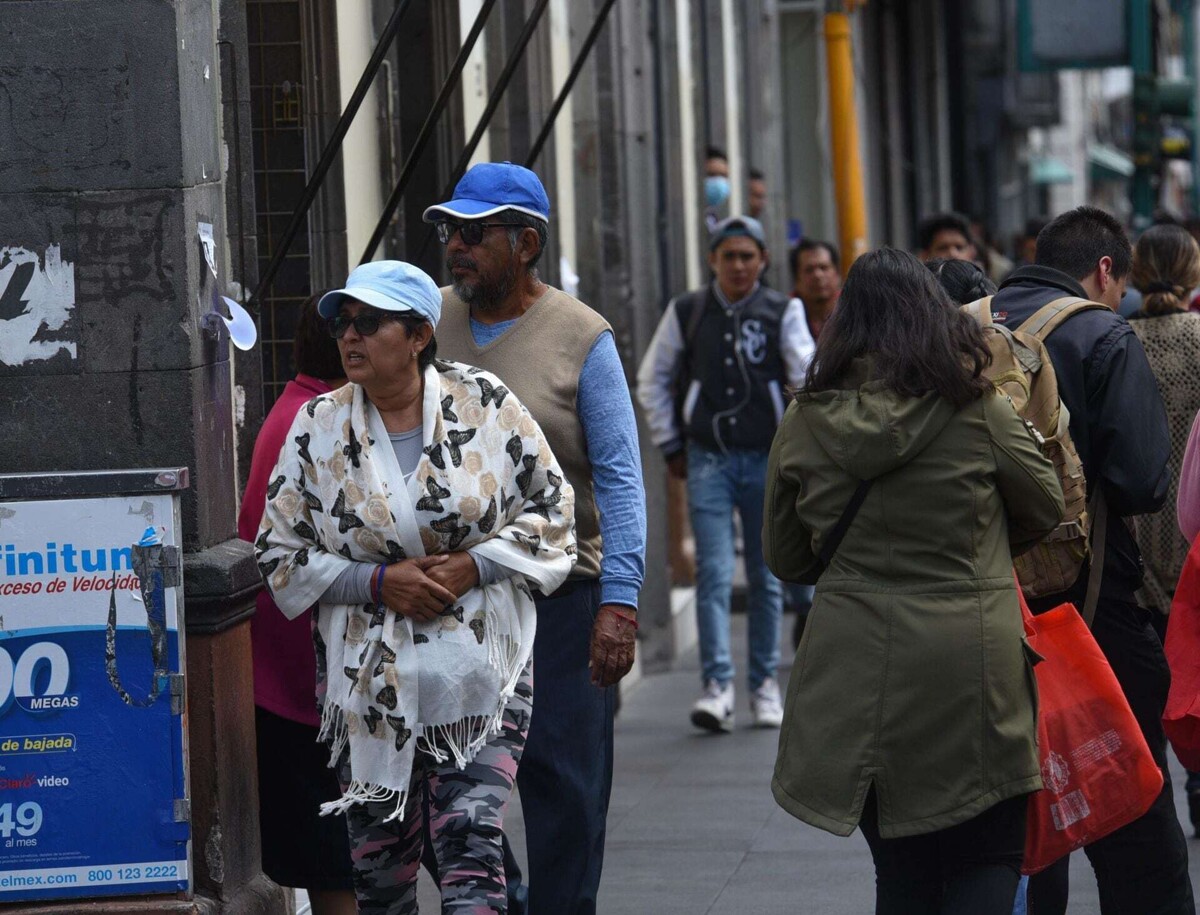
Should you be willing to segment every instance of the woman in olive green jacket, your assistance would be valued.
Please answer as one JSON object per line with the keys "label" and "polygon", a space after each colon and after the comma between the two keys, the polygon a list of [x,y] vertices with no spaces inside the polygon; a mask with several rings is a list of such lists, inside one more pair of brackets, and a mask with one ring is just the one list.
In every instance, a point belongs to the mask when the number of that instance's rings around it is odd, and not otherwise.
{"label": "woman in olive green jacket", "polygon": [[[1011,913],[1023,850],[1026,796],[1041,787],[1036,742],[1036,687],[1013,580],[1012,558],[1055,528],[1065,508],[1057,476],[1012,406],[982,376],[988,357],[980,328],[953,306],[930,272],[908,253],[885,248],[856,260],[816,355],[805,389],[788,409],[771,450],[763,541],[768,564],[781,580],[817,582],[816,597],[790,678],[772,792],[780,805],[796,817],[841,836],[861,825],[876,861],[878,913]],[[865,497],[823,575],[818,557],[861,481],[871,481]]]}

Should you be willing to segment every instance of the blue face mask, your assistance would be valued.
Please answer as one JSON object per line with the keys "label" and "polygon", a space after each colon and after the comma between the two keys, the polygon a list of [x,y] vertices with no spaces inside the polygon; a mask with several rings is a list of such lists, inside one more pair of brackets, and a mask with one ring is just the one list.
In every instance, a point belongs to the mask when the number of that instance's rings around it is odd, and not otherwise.
{"label": "blue face mask", "polygon": [[718,175],[716,176],[707,176],[704,182],[707,207],[718,207],[725,203],[730,194],[730,183],[728,177]]}

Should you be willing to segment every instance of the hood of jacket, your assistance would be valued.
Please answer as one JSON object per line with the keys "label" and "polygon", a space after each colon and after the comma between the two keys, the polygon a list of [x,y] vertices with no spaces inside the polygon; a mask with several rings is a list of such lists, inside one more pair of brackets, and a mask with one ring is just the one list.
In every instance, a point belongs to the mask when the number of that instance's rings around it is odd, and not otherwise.
{"label": "hood of jacket", "polygon": [[855,361],[854,368],[847,378],[846,389],[797,394],[796,404],[815,440],[837,465],[859,480],[873,479],[907,464],[935,439],[955,414],[955,406],[935,392],[918,397],[906,397],[884,388],[881,382],[872,380],[869,361],[864,358]]}

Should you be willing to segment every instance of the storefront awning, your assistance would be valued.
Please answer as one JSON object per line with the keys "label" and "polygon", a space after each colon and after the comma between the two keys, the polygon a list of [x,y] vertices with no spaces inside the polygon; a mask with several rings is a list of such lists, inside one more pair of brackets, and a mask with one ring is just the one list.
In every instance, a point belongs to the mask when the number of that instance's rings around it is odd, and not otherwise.
{"label": "storefront awning", "polygon": [[1030,176],[1033,183],[1041,185],[1068,184],[1074,181],[1074,172],[1061,160],[1052,156],[1045,156],[1032,159],[1030,167]]}
{"label": "storefront awning", "polygon": [[1135,168],[1132,158],[1115,147],[1107,144],[1097,143],[1089,145],[1087,153],[1093,180],[1100,181],[1123,181],[1129,178],[1134,174]]}

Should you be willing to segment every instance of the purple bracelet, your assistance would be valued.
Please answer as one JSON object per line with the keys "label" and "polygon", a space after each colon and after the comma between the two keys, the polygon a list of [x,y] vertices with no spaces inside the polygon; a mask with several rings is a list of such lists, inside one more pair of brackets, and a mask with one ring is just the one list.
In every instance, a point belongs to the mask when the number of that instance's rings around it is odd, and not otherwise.
{"label": "purple bracelet", "polygon": [[373,601],[377,604],[382,602],[382,587],[384,575],[386,569],[386,565],[379,565],[377,570],[373,578],[371,591]]}

